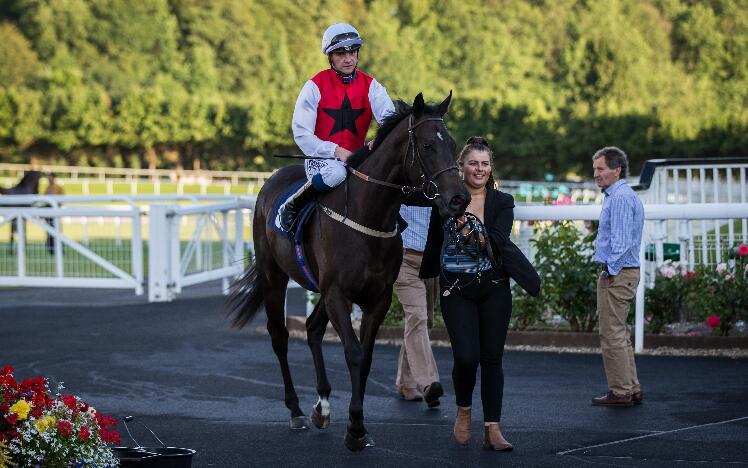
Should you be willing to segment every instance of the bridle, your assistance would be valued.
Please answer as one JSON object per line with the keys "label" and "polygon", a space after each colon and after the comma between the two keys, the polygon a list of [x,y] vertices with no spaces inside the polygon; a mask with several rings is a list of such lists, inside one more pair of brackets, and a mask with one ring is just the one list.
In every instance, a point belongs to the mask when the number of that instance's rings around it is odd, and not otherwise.
{"label": "bridle", "polygon": [[[458,167],[454,165],[448,167],[440,170],[429,176],[418,146],[414,129],[421,125],[422,123],[430,121],[439,121],[443,122],[443,118],[439,117],[433,117],[425,118],[413,124],[413,115],[410,114],[408,124],[408,146],[404,155],[403,164],[405,167],[410,152],[413,156],[413,161],[417,160],[421,170],[421,178],[424,180],[420,187],[394,184],[389,182],[376,179],[360,172],[348,166],[348,171],[366,182],[372,183],[401,191],[405,196],[415,192],[421,192],[428,200],[433,200],[440,196],[439,187],[435,180],[444,173],[452,170],[459,171]],[[434,191],[432,196],[429,195],[428,187],[433,187]]]}
{"label": "bridle", "polygon": [[[428,200],[433,200],[440,196],[439,187],[435,180],[442,174],[452,170],[459,171],[458,167],[454,165],[440,170],[433,174],[427,176],[427,171],[418,146],[414,129],[426,121],[443,121],[442,117],[428,117],[413,124],[413,115],[410,114],[408,124],[408,145],[403,157],[403,167],[407,165],[408,154],[413,154],[413,161],[418,161],[421,171],[423,182],[420,187],[394,184],[389,182],[376,179],[347,166],[349,172],[364,181],[401,191],[405,196],[420,191]],[[398,226],[390,231],[381,231],[369,228],[359,224],[348,218],[347,213],[348,204],[347,197],[347,184],[346,186],[346,195],[345,212],[340,214],[319,203],[320,208],[329,217],[355,230],[370,236],[382,238],[390,238],[398,235]],[[434,189],[433,195],[428,195],[430,186]]]}

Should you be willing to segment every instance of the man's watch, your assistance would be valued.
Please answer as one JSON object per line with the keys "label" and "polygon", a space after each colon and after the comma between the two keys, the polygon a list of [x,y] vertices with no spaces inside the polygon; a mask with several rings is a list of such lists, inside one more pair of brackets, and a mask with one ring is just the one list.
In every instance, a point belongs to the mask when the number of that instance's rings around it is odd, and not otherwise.
{"label": "man's watch", "polygon": [[607,270],[603,270],[601,274],[602,278],[606,278],[606,279],[610,277],[611,276]]}

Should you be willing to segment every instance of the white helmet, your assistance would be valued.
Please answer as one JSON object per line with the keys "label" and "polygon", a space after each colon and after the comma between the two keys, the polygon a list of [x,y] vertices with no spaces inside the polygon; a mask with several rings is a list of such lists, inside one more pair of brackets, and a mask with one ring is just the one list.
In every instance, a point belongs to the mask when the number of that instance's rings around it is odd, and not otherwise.
{"label": "white helmet", "polygon": [[341,50],[350,51],[357,50],[362,46],[363,41],[358,32],[354,27],[346,23],[336,23],[327,28],[322,38],[322,52],[327,55],[336,50]]}

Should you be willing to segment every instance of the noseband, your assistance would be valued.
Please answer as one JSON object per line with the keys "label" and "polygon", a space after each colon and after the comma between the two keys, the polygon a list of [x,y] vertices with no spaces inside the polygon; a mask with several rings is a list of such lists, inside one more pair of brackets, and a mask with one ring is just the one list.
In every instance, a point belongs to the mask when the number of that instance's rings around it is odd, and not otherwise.
{"label": "noseband", "polygon": [[[346,167],[352,174],[365,181],[402,191],[403,194],[408,195],[415,192],[421,192],[427,199],[432,200],[440,196],[438,184],[434,180],[444,173],[453,170],[458,170],[458,167],[455,165],[442,169],[431,175],[427,175],[427,171],[418,147],[414,129],[423,123],[429,121],[439,121],[443,122],[443,118],[437,117],[432,117],[423,119],[413,124],[413,115],[410,114],[408,124],[408,146],[404,156],[404,166],[412,147],[413,161],[417,160],[421,170],[421,178],[424,180],[420,187],[394,184],[392,183],[375,179],[350,167]],[[428,188],[433,186],[434,194],[430,196]]]}

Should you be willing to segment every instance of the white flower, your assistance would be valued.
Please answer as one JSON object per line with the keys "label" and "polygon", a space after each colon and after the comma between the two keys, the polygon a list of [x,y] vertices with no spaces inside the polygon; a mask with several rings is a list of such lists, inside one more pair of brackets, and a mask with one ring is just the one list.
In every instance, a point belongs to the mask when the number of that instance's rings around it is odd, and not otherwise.
{"label": "white flower", "polygon": [[716,271],[719,273],[726,271],[727,267],[726,263],[719,263],[716,267]]}
{"label": "white flower", "polygon": [[669,278],[673,278],[676,274],[676,269],[670,266],[664,266],[661,268],[661,272],[665,277]]}
{"label": "white flower", "polygon": [[725,276],[725,280],[728,281],[732,281],[734,277],[732,276],[734,275],[728,274]]}

